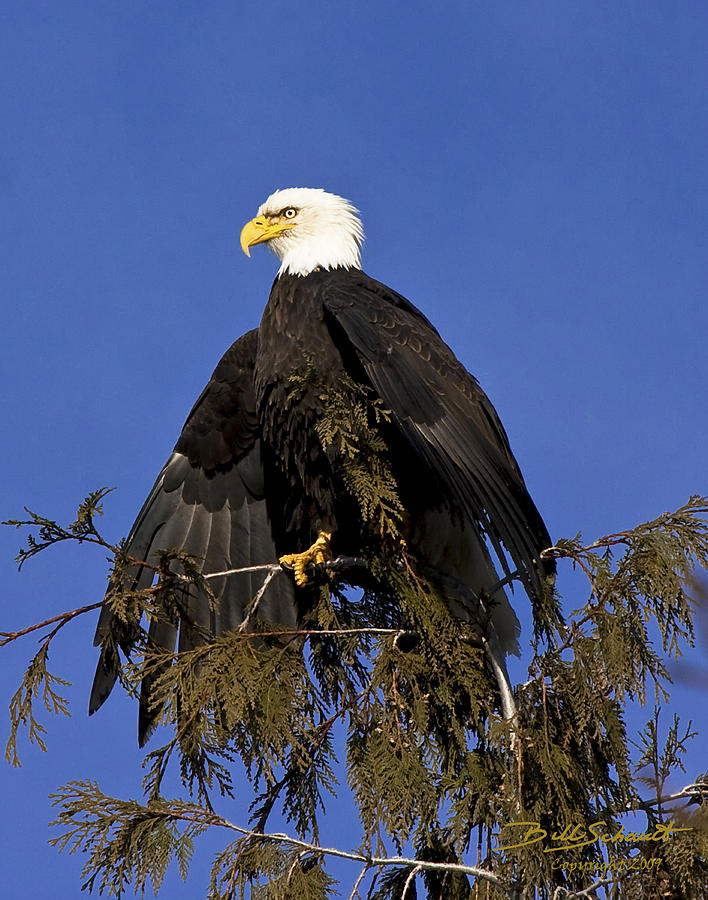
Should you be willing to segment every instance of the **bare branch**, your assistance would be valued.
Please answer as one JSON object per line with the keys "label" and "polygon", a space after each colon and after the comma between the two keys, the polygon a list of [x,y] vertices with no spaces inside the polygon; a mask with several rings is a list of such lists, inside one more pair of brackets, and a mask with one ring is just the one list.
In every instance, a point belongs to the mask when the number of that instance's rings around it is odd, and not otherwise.
{"label": "bare branch", "polygon": [[362,900],[358,890],[364,878],[365,878],[371,867],[369,864],[365,864],[355,882],[348,898],[348,900]]}
{"label": "bare branch", "polygon": [[420,873],[421,869],[421,865],[416,865],[410,872],[406,880],[403,891],[401,895],[401,900],[405,900],[408,893],[408,889],[414,881],[416,876]]}
{"label": "bare branch", "polygon": [[283,571],[279,565],[277,566],[272,566],[265,579],[262,585],[254,597],[252,601],[248,612],[238,629],[241,632],[246,631],[252,618],[257,612],[259,604],[272,580],[275,576]]}
{"label": "bare branch", "polygon": [[[58,622],[60,627],[62,627],[74,618],[86,612],[100,608],[103,604],[102,601],[66,612],[40,622],[19,631],[13,632],[0,632],[0,647],[5,645],[17,639],[40,629]],[[58,629],[54,629],[53,634],[55,634]]]}
{"label": "bare branch", "polygon": [[682,799],[688,799],[694,802],[700,802],[708,797],[708,783],[697,782],[686,786],[676,793],[638,802],[633,808],[647,809],[662,805]]}
{"label": "bare branch", "polygon": [[238,574],[253,573],[263,571],[274,572],[281,571],[281,567],[279,563],[269,563],[265,564],[238,568],[231,569],[203,575],[204,579],[208,579]]}
{"label": "bare branch", "polygon": [[573,898],[589,898],[589,900],[593,900],[591,895],[600,888],[617,882],[620,879],[612,878],[602,878],[604,879],[599,879],[587,887],[581,890],[566,893],[566,900],[573,900]]}
{"label": "bare branch", "polygon": [[[284,833],[267,833],[250,830],[237,825],[222,817],[215,814],[210,817],[210,824],[220,826],[254,840],[271,841],[287,844],[317,854],[326,855],[362,863],[369,867],[402,866],[420,870],[429,870],[460,873],[482,878],[494,884],[501,884],[501,879],[493,873],[481,868],[460,863],[437,862],[401,857],[369,857],[361,853],[347,851],[336,848],[323,846],[298,839]],[[178,812],[174,817],[188,821],[194,821],[194,817]]]}

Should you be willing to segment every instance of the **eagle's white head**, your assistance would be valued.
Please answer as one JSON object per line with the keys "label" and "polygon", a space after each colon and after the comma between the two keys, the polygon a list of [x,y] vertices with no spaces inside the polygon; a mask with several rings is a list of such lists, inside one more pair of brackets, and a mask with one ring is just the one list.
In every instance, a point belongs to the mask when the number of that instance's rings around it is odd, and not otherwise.
{"label": "eagle's white head", "polygon": [[281,261],[280,274],[306,275],[317,269],[361,268],[360,248],[364,237],[362,225],[356,210],[350,202],[343,198],[320,189],[306,188],[289,188],[274,192],[259,208],[257,217],[246,224],[241,233],[241,245],[246,255],[250,255],[249,248],[264,241]]}

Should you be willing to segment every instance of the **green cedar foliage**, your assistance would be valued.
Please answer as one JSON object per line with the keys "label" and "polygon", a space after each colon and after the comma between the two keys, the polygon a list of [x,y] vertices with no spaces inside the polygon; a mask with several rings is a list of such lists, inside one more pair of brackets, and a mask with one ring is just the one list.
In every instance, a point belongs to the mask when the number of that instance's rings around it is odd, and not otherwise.
{"label": "green cedar foliage", "polygon": [[[553,590],[537,607],[527,682],[514,687],[515,717],[508,721],[500,713],[499,690],[473,628],[451,616],[444,598],[420,577],[400,537],[403,515],[382,434],[390,414],[348,380],[333,388],[320,385],[322,410],[318,436],[371,531],[372,567],[380,586],[357,596],[342,591],[333,576],[321,589],[321,599],[300,629],[291,633],[251,611],[249,625],[177,655],[157,650],[147,641],[146,622],[155,618],[177,621],[185,582],[209,594],[209,585],[193,558],[165,549],[156,568],[156,585],[138,592],[125,588],[123,572],[135,562],[118,546],[108,596],[116,621],[106,645],[121,663],[121,686],[135,696],[144,677],[151,681],[155,707],[171,738],[145,755],[144,802],[107,797],[93,782],[72,782],[56,791],[56,847],[84,854],[83,887],[113,896],[150,887],[157,893],[172,860],[186,879],[195,839],[209,828],[226,832],[206,889],[209,900],[298,898],[324,900],[336,892],[328,867],[336,857],[351,862],[351,878],[338,889],[352,900],[604,897],[643,900],[664,897],[700,900],[708,883],[708,777],[699,775],[680,795],[666,796],[666,781],[681,765],[691,730],[674,720],[663,743],[659,710],[671,695],[667,663],[693,643],[693,571],[708,566],[708,501],[694,496],[677,512],[584,546],[579,535],[546,551],[585,573],[588,592],[565,622]],[[2,644],[45,628],[44,640],[12,701],[8,760],[17,764],[17,735],[22,728],[45,749],[33,703],[39,696],[49,711],[67,713],[61,680],[46,670],[48,644],[72,619],[101,605],[96,602],[2,637]],[[93,524],[106,490],[88,496],[68,529],[35,514],[6,524],[38,530],[18,556],[19,564],[53,543],[72,540],[108,546]],[[357,848],[332,846],[320,833],[329,798],[341,791],[344,777],[358,810],[362,840]],[[235,773],[252,786],[251,821],[235,824],[227,816]],[[640,735],[628,736],[623,711],[627,701],[652,702],[656,710]],[[178,770],[188,798],[168,800],[161,790],[170,765]],[[287,834],[268,830],[274,811],[289,824]],[[316,377],[308,370],[293,376],[293,393]],[[666,840],[619,840],[631,832],[664,835]],[[137,648],[129,659],[121,658],[119,645],[128,638]],[[345,757],[335,756],[336,736],[345,736]],[[529,827],[543,839],[523,841]]]}

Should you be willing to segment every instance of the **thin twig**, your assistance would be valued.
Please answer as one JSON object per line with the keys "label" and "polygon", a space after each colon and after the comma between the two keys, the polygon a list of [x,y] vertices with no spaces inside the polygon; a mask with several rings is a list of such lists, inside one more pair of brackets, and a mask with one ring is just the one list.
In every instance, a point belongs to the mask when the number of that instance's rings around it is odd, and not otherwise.
{"label": "thin twig", "polygon": [[378,879],[380,875],[383,870],[383,867],[379,866],[376,868],[369,887],[367,894],[366,900],[371,900],[374,893],[374,889],[376,885]]}
{"label": "thin twig", "polygon": [[[487,870],[460,863],[435,862],[404,857],[370,857],[360,853],[347,851],[331,847],[325,847],[293,837],[283,833],[267,833],[251,830],[237,825],[218,815],[211,814],[201,818],[214,825],[220,826],[254,840],[284,843],[317,854],[332,856],[365,864],[369,867],[408,866],[422,870],[430,870],[462,873],[485,879],[494,884],[501,884],[501,878]],[[191,821],[195,821],[195,816],[182,813],[166,813],[167,817]]]}
{"label": "thin twig", "polygon": [[283,571],[280,566],[272,566],[260,588],[252,600],[250,608],[248,612],[238,629],[241,632],[246,631],[252,618],[256,614],[259,605],[270,583],[278,573]]}
{"label": "thin twig", "polygon": [[521,571],[517,569],[500,580],[494,585],[491,588],[485,589],[484,593],[490,597],[493,598],[497,591],[516,580],[522,580],[522,575]]}
{"label": "thin twig", "polygon": [[689,502],[674,512],[666,513],[654,520],[642,524],[635,529],[623,531],[604,536],[585,546],[564,548],[554,545],[543,550],[540,554],[542,558],[570,558],[579,563],[585,572],[585,568],[579,557],[595,550],[623,544],[630,547],[639,533],[644,535],[657,528],[671,529],[676,527],[680,523],[682,514],[698,511],[705,511],[705,500],[701,497],[702,505]]}
{"label": "thin twig", "polygon": [[[47,626],[60,622],[62,626],[81,614],[102,608],[105,601],[100,601],[55,616],[14,632],[0,632],[0,647]],[[284,571],[278,563],[245,567],[206,574],[203,578],[208,579],[235,574],[250,573],[266,571],[268,574],[263,584],[253,599],[253,606],[239,629],[243,631],[249,620],[255,613],[258,605],[271,581],[278,573]],[[372,628],[354,628],[337,630],[286,630],[254,633],[250,636],[278,636],[285,635],[300,636],[315,635],[330,636],[354,634],[386,635],[399,633],[399,629]],[[128,556],[132,565],[139,565],[155,569],[154,566],[136,557]],[[161,589],[159,585],[142,589],[143,593],[156,593]],[[177,579],[191,581],[187,576],[176,574]],[[110,549],[117,551],[114,546],[106,544]]]}
{"label": "thin twig", "polygon": [[74,618],[86,612],[100,608],[103,604],[103,601],[92,604],[66,612],[40,622],[16,632],[0,632],[0,646],[3,646],[21,637],[47,626],[60,622],[60,628]]}
{"label": "thin twig", "polygon": [[405,900],[410,886],[414,881],[416,876],[421,871],[421,867],[422,866],[418,865],[411,870],[409,874],[405,883],[403,891],[401,895],[401,900]]}
{"label": "thin twig", "polygon": [[292,876],[296,868],[300,865],[303,858],[307,855],[308,851],[301,851],[295,858],[289,869],[286,879],[286,888],[290,886]]}
{"label": "thin twig", "polygon": [[686,786],[679,791],[669,795],[662,796],[652,800],[640,801],[631,808],[640,808],[644,809],[651,808],[682,799],[700,800],[704,798],[708,795],[708,783],[697,782]]}
{"label": "thin twig", "polygon": [[[208,579],[237,574],[241,574],[258,572],[263,571],[272,571],[276,572],[282,570],[279,563],[269,563],[252,566],[231,569],[203,575],[204,579]],[[187,576],[179,576],[184,578]]]}
{"label": "thin twig", "polygon": [[360,627],[358,628],[328,629],[290,629],[255,632],[249,632],[248,637],[297,636],[343,636],[355,634],[363,634],[375,636],[397,635],[401,629],[395,629],[368,627]]}
{"label": "thin twig", "polygon": [[591,894],[601,888],[618,881],[618,878],[604,878],[598,880],[586,888],[576,891],[571,892],[566,895],[567,900],[573,900],[573,898],[580,898],[584,897],[592,900]]}
{"label": "thin twig", "polygon": [[351,892],[347,900],[361,900],[360,893],[359,895],[358,889],[361,884],[363,880],[366,876],[370,868],[369,864],[365,864],[356,880],[354,884]]}
{"label": "thin twig", "polygon": [[[208,574],[202,576],[206,579],[214,578],[236,574],[251,573],[263,571],[269,571],[276,572],[284,570],[279,562],[244,567],[231,569]],[[345,557],[339,556],[324,563],[324,567],[336,572],[343,567],[352,567],[358,565],[365,566],[366,564],[364,560],[354,557]]]}

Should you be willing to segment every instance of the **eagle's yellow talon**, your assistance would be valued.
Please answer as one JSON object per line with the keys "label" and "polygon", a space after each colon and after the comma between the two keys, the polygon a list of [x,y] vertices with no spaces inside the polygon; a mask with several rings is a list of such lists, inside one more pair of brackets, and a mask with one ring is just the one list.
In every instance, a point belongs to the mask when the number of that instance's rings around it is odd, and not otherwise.
{"label": "eagle's yellow talon", "polygon": [[312,546],[303,552],[285,555],[279,558],[280,564],[292,567],[296,584],[301,587],[305,585],[308,580],[305,570],[309,564],[318,565],[326,563],[331,557],[331,533],[320,532],[317,539]]}

